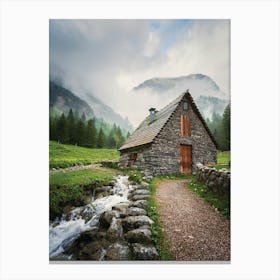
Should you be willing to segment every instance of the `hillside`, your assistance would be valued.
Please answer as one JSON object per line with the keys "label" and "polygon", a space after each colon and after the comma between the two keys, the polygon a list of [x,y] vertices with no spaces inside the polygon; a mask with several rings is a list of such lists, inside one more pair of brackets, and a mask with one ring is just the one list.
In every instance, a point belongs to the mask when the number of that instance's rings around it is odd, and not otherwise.
{"label": "hillside", "polygon": [[132,131],[133,127],[129,121],[118,114],[111,108],[92,95],[87,95],[87,102],[72,92],[54,82],[50,81],[49,86],[49,98],[50,114],[59,114],[63,112],[66,116],[71,108],[74,112],[77,111],[80,116],[85,113],[87,119],[95,117],[97,124],[104,123],[115,124],[120,127],[124,130],[128,131]]}
{"label": "hillside", "polygon": [[63,113],[66,115],[68,114],[71,107],[73,111],[77,111],[80,116],[84,113],[85,113],[87,119],[94,117],[94,113],[91,107],[83,100],[78,97],[68,90],[58,85],[51,81],[49,83],[49,103],[50,111],[56,112],[59,113]]}
{"label": "hillside", "polygon": [[134,129],[132,125],[127,118],[123,118],[120,114],[116,113],[113,109],[102,102],[92,94],[89,94],[84,97],[88,104],[90,105],[97,117],[101,118],[105,121],[111,124],[115,123],[122,128],[128,131],[133,131]]}

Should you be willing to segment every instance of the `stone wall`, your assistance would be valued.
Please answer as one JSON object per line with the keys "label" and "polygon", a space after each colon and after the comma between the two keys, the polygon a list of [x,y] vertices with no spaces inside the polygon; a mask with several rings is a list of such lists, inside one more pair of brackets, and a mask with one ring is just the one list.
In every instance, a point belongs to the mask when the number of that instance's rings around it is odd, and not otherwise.
{"label": "stone wall", "polygon": [[[150,198],[149,183],[143,182],[139,185],[135,185],[129,184],[127,201],[118,203],[111,207],[101,214],[95,226],[81,233],[79,237],[74,242],[64,253],[70,256],[69,260],[100,261],[118,261],[141,260],[147,261],[152,260],[159,260],[159,255],[154,245],[152,238],[151,226],[154,222],[148,217],[147,210],[149,204],[147,200]],[[109,197],[111,195],[118,195],[119,188],[116,184],[114,185],[99,187],[94,191],[94,199]],[[90,219],[95,212],[85,211],[87,205],[79,208],[83,219]],[[61,260],[59,259],[51,259],[54,260]]]}
{"label": "stone wall", "polygon": [[[145,145],[132,148],[128,150],[122,151],[121,150],[120,161],[120,166],[123,167],[127,167],[141,170],[146,176],[151,176],[152,174],[152,167],[151,163],[152,161],[151,144],[147,144],[149,145]],[[132,160],[131,158],[133,154],[137,154],[136,160]]]}
{"label": "stone wall", "polygon": [[[201,121],[193,110],[191,106],[187,106],[189,107],[186,112],[183,108],[183,103],[185,100],[184,98],[162,130],[157,136],[152,145],[151,154],[153,161],[152,173],[155,175],[176,174],[180,173],[180,145],[183,144],[192,146],[192,161],[193,165],[192,167],[193,173],[196,169],[196,163],[203,162],[206,164],[216,164],[217,150],[209,135]],[[190,118],[190,124],[191,136],[181,136],[181,114],[188,115]]]}
{"label": "stone wall", "polygon": [[197,171],[196,173],[198,177],[198,180],[206,184],[208,188],[208,189],[222,197],[229,198],[230,196],[230,171],[225,169],[216,170],[215,168],[208,167],[201,164],[197,164]]}
{"label": "stone wall", "polygon": [[[180,174],[180,145],[192,145],[192,171],[195,172],[197,163],[212,164],[216,164],[217,151],[216,147],[202,123],[200,119],[190,105],[186,111],[183,107],[183,102],[188,100],[184,97],[166,124],[159,133],[151,144],[122,151],[121,150],[120,166],[129,166],[129,159],[133,153],[137,153],[137,158],[130,167],[138,168],[143,171],[145,175],[154,176],[170,174]],[[190,124],[191,136],[181,136],[181,114],[188,115],[190,118]]]}

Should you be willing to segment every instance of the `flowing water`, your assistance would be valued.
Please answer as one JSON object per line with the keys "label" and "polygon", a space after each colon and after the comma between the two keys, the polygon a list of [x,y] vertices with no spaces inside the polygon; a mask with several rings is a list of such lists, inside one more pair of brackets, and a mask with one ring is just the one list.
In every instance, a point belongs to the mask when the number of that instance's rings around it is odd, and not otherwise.
{"label": "flowing water", "polygon": [[[128,202],[127,195],[130,187],[129,185],[128,176],[116,176],[116,183],[113,189],[113,194],[105,197],[94,200],[94,196],[90,204],[76,208],[70,212],[70,218],[66,219],[65,215],[51,223],[49,227],[49,255],[51,259],[63,254],[64,250],[68,248],[79,236],[83,232],[87,230],[93,229],[99,226],[99,218],[101,214],[107,211],[112,209],[112,207],[123,202]],[[69,260],[72,256],[67,256]]]}

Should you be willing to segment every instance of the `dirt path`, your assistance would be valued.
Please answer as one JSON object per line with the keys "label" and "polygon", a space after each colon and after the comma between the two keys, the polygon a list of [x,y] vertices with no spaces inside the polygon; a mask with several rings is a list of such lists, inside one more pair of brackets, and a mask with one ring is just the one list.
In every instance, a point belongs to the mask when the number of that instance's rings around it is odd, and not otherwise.
{"label": "dirt path", "polygon": [[159,207],[159,212],[164,230],[170,242],[171,251],[175,259],[188,261],[193,260],[198,260],[211,261],[209,260],[221,261],[230,260],[230,222],[221,217],[219,213],[216,212],[212,206],[199,197],[185,186],[186,180],[167,182],[160,184],[156,193],[156,200]]}

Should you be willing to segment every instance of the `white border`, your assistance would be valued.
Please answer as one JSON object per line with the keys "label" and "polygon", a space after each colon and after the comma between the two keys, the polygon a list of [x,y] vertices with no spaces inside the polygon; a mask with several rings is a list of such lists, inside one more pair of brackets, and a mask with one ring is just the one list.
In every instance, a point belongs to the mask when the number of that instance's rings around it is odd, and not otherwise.
{"label": "white border", "polygon": [[[0,275],[2,279],[142,279],[279,279],[279,174],[279,20],[279,1],[162,1],[144,2],[107,1],[101,2],[59,1],[6,1],[1,3],[1,191],[1,214]],[[151,264],[135,265],[50,265],[48,260],[48,88],[48,18],[231,18],[232,58],[232,200],[232,264],[203,264],[155,265]]]}

